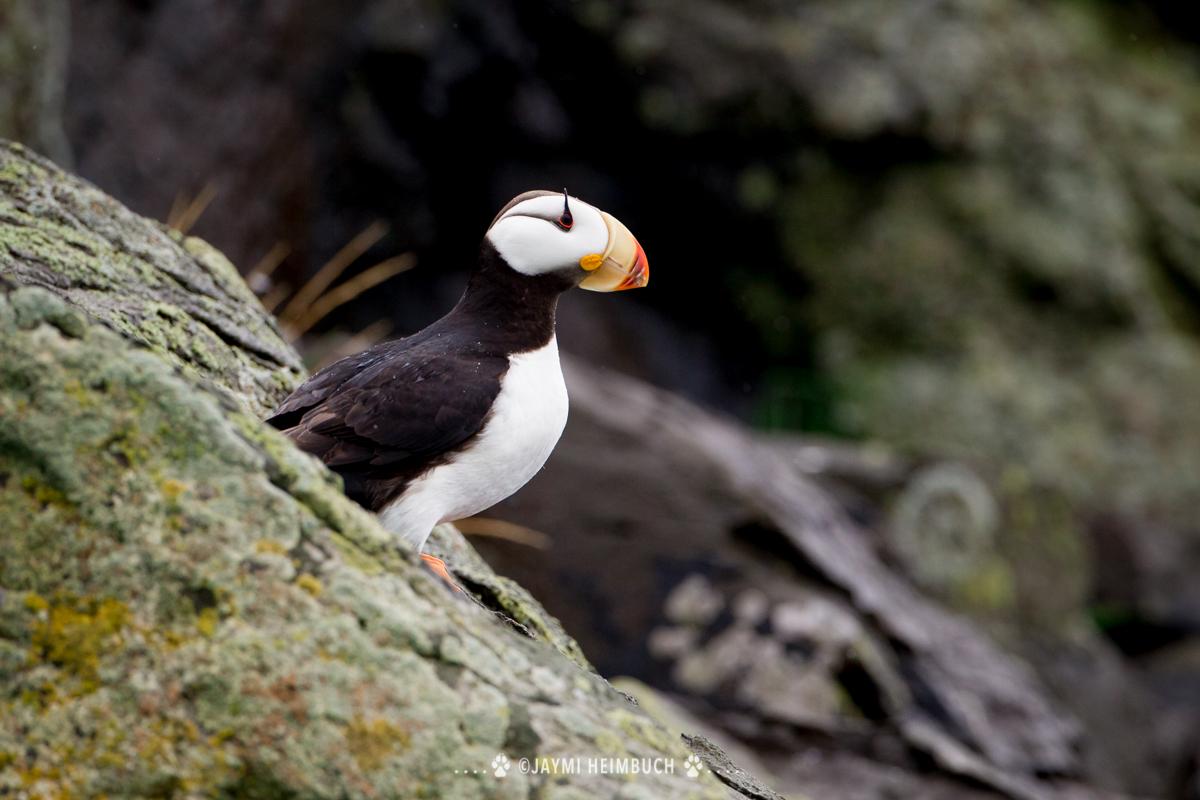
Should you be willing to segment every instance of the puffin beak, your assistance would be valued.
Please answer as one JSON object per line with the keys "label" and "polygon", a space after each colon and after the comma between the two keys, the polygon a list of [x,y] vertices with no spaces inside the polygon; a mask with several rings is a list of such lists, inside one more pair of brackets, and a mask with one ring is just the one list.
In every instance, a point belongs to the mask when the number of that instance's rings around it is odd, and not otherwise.
{"label": "puffin beak", "polygon": [[649,274],[648,262],[643,249],[636,239],[624,225],[606,212],[600,212],[609,233],[605,253],[585,256],[580,262],[580,266],[590,274],[579,284],[581,288],[601,292],[610,292],[647,286]]}

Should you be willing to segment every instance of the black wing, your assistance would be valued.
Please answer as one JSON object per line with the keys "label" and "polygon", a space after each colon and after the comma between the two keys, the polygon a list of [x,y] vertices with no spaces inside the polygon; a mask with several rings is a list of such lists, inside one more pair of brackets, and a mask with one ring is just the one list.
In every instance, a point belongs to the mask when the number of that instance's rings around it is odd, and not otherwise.
{"label": "black wing", "polygon": [[418,337],[386,343],[340,361],[314,375],[285,400],[268,421],[344,477],[347,494],[371,510],[377,510],[402,491],[409,481],[438,461],[442,455],[481,431],[509,363],[503,355],[470,353],[454,346],[453,337]]}

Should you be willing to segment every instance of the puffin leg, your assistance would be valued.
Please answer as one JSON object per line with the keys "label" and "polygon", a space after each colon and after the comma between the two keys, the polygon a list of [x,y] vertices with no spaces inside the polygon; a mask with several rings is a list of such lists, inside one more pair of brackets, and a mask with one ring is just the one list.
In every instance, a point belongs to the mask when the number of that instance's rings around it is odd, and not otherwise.
{"label": "puffin leg", "polygon": [[430,570],[444,581],[457,592],[462,593],[462,589],[454,580],[447,568],[443,559],[426,553],[419,553],[420,557],[425,563]]}

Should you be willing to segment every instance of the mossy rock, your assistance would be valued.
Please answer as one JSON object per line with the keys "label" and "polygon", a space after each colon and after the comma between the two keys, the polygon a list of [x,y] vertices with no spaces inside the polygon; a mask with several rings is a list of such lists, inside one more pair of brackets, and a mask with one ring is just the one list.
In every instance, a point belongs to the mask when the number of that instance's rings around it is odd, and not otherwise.
{"label": "mossy rock", "polygon": [[92,186],[18,145],[0,141],[0,275],[15,283],[41,286],[127,337],[143,342],[179,367],[223,386],[255,413],[267,412],[292,389],[303,375],[303,367],[294,350],[283,339],[273,318],[261,307],[232,264],[208,244],[136,215]]}

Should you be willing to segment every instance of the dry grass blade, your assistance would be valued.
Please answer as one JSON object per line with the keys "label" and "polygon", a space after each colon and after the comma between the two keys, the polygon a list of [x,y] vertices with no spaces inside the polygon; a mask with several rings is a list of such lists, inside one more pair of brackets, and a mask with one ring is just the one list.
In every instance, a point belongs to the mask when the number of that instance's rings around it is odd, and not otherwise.
{"label": "dry grass blade", "polygon": [[388,259],[352,277],[340,285],[318,297],[293,319],[286,319],[286,310],[281,316],[286,332],[293,341],[302,335],[333,310],[356,297],[363,292],[402,272],[411,268],[415,263],[415,256],[410,253]]}
{"label": "dry grass blade", "polygon": [[548,549],[553,541],[548,535],[521,525],[498,519],[479,517],[471,517],[455,522],[455,526],[465,535],[501,539],[539,549]]}
{"label": "dry grass blade", "polygon": [[186,203],[182,192],[177,192],[173,199],[171,207],[166,217],[165,224],[170,228],[175,228],[180,215],[185,207]]}
{"label": "dry grass blade", "polygon": [[290,300],[279,315],[280,321],[285,324],[293,323],[301,316],[306,314],[308,309],[349,266],[387,234],[387,227],[382,221],[375,221],[352,239],[327,262],[316,273]]}
{"label": "dry grass blade", "polygon": [[199,194],[180,211],[177,204],[173,204],[172,212],[168,219],[168,225],[183,234],[187,234],[195,224],[216,196],[217,191],[214,182],[208,182],[201,190]]}
{"label": "dry grass blade", "polygon": [[255,282],[270,277],[291,252],[291,248],[287,243],[280,241],[275,243],[272,247],[245,275],[245,281],[253,287]]}
{"label": "dry grass blade", "polygon": [[283,283],[275,286],[260,300],[265,310],[270,313],[274,313],[275,309],[290,295],[291,288],[289,284]]}

